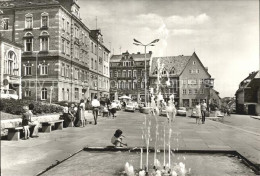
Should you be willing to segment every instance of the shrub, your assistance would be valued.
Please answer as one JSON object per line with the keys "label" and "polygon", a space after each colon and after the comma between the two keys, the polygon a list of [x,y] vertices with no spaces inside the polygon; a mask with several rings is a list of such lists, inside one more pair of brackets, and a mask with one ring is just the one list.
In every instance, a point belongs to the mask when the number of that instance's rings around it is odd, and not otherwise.
{"label": "shrub", "polygon": [[62,108],[63,109],[60,105],[51,104],[29,100],[24,100],[6,99],[1,99],[0,102],[0,110],[7,113],[18,115],[22,114],[23,110],[22,106],[28,105],[32,103],[34,105],[33,114],[52,113],[57,113],[62,112]]}

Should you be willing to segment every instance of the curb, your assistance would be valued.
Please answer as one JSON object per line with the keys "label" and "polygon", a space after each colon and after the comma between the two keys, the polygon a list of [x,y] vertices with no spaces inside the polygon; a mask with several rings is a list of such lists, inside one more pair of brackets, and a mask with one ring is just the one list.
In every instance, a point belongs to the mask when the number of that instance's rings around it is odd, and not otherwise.
{"label": "curb", "polygon": [[252,118],[260,120],[260,116],[249,116]]}

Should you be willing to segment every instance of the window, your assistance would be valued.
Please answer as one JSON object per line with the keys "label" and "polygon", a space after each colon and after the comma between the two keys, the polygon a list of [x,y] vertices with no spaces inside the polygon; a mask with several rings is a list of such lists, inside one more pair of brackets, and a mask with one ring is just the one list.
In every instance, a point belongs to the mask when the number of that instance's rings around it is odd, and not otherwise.
{"label": "window", "polygon": [[31,91],[27,89],[26,91],[25,89],[25,97],[31,97]]}
{"label": "window", "polygon": [[47,88],[42,88],[41,93],[41,100],[47,100]]}
{"label": "window", "polygon": [[192,94],[192,90],[190,88],[189,90],[189,94]]}
{"label": "window", "polygon": [[67,33],[71,32],[70,31],[70,24],[67,20],[67,28],[66,26],[67,30]]}
{"label": "window", "polygon": [[41,39],[40,40],[41,44],[40,42],[40,49],[41,51],[45,51],[49,50],[49,36],[48,32],[42,32],[40,36]]}
{"label": "window", "polygon": [[126,89],[130,88],[128,86],[128,82],[125,82],[125,89]]}
{"label": "window", "polygon": [[66,76],[68,79],[70,72],[70,66],[68,64],[66,67]]}
{"label": "window", "polygon": [[75,38],[79,39],[79,29],[76,25],[75,28]]}
{"label": "window", "polygon": [[133,72],[133,77],[137,77],[137,73],[136,75],[137,71],[135,69]]}
{"label": "window", "polygon": [[25,18],[25,28],[28,29],[32,29],[33,27],[33,18],[32,14],[27,14]]}
{"label": "window", "polygon": [[62,23],[61,21],[62,25],[62,30],[66,31],[65,30],[65,20],[66,19],[62,18]]}
{"label": "window", "polygon": [[65,91],[63,87],[62,90],[62,100],[65,100]]}
{"label": "window", "polygon": [[194,94],[198,94],[198,90],[196,88],[194,91]]}
{"label": "window", "polygon": [[32,68],[31,64],[27,64],[26,66],[25,64],[25,73],[24,74],[25,76],[32,75]]}
{"label": "window", "polygon": [[79,78],[79,69],[75,68],[75,72],[74,79],[78,80]]}
{"label": "window", "polygon": [[145,82],[141,82],[141,88],[145,88]]}
{"label": "window", "polygon": [[164,75],[166,75],[166,70],[167,69],[163,68],[162,73]]}
{"label": "window", "polygon": [[198,101],[197,99],[192,99],[192,107],[196,106],[196,105]]}
{"label": "window", "polygon": [[183,80],[181,81],[183,81],[183,85],[186,85],[187,84],[187,80],[185,79]]}
{"label": "window", "polygon": [[198,69],[196,69],[196,73],[199,73],[201,71]]}
{"label": "window", "polygon": [[133,89],[136,89],[137,87],[137,83],[135,82],[133,82]]}
{"label": "window", "polygon": [[92,43],[91,41],[91,52],[94,53],[93,41]]}
{"label": "window", "polygon": [[98,65],[96,59],[95,61],[95,69],[97,70],[98,69]]}
{"label": "window", "polygon": [[67,100],[70,100],[70,92],[68,88],[67,91]]}
{"label": "window", "polygon": [[132,84],[130,80],[128,83],[128,88],[131,89],[132,89]]}
{"label": "window", "polygon": [[110,73],[110,78],[112,78],[113,74],[112,76],[113,72],[111,70]]}
{"label": "window", "polygon": [[24,41],[25,51],[29,52],[33,51],[33,37],[32,33],[28,32],[29,33],[26,33],[24,37],[26,39]]}
{"label": "window", "polygon": [[82,33],[82,41],[83,45],[85,41],[85,35],[83,31]]}
{"label": "window", "polygon": [[4,30],[8,30],[9,26],[9,19],[5,18],[4,20],[3,18],[3,28]]}
{"label": "window", "polygon": [[124,89],[124,82],[122,80],[121,85],[121,89]]}
{"label": "window", "polygon": [[115,71],[115,77],[118,77],[118,73],[119,72]]}
{"label": "window", "polygon": [[79,59],[79,50],[78,46],[75,45],[75,49],[74,47],[75,52],[74,55],[76,59]]}
{"label": "window", "polygon": [[48,64],[42,63],[44,64],[40,64],[40,75],[47,75],[48,73]]}
{"label": "window", "polygon": [[174,67],[170,70],[169,74],[175,74],[175,68]]}
{"label": "window", "polygon": [[70,55],[70,43],[71,42],[67,41],[66,50],[66,54],[69,55]]}
{"label": "window", "polygon": [[42,13],[41,22],[41,26],[44,27],[48,27],[48,13]]}
{"label": "window", "polygon": [[126,77],[126,71],[124,69],[122,72],[122,77]]}
{"label": "window", "polygon": [[130,70],[128,70],[128,77],[132,77],[132,71]]}
{"label": "window", "polygon": [[62,63],[61,74],[61,76],[65,76],[65,65],[66,64]]}
{"label": "window", "polygon": [[6,59],[5,60],[5,73],[7,74],[14,75],[18,75],[18,69],[19,67],[17,58],[14,52],[13,51],[9,51]]}
{"label": "window", "polygon": [[91,67],[93,70],[94,65],[93,67],[94,63],[93,58],[91,58]]}
{"label": "window", "polygon": [[183,106],[185,107],[189,107],[189,99],[183,99]]}
{"label": "window", "polygon": [[195,79],[189,79],[188,82],[189,85],[197,85],[197,80]]}
{"label": "window", "polygon": [[201,89],[200,92],[200,94],[204,94],[204,89]]}
{"label": "window", "polygon": [[193,61],[193,65],[197,64],[196,63],[196,61]]}
{"label": "window", "polygon": [[187,92],[186,89],[183,89],[183,93],[184,95],[188,93]]}
{"label": "window", "polygon": [[61,46],[62,44],[61,49],[63,54],[65,54],[65,40],[63,38],[62,41]]}

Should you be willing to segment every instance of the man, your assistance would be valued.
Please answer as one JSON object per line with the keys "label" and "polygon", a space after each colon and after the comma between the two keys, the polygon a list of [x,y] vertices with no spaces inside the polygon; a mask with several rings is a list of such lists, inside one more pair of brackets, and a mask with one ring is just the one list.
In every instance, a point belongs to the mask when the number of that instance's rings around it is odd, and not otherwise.
{"label": "man", "polygon": [[96,95],[92,101],[93,114],[95,123],[96,126],[97,123],[98,113],[100,105],[100,103],[97,99],[97,97]]}
{"label": "man", "polygon": [[206,105],[205,100],[203,100],[201,104],[201,112],[202,120],[202,124],[206,123],[205,122],[205,118],[207,109],[207,103]]}
{"label": "man", "polygon": [[[30,124],[35,125],[34,129],[33,130],[32,137],[35,138],[39,137],[38,134],[40,123],[37,121],[33,121],[31,120]],[[34,105],[33,104],[29,104],[29,112],[31,115],[32,118],[33,114],[32,112],[34,108]]]}

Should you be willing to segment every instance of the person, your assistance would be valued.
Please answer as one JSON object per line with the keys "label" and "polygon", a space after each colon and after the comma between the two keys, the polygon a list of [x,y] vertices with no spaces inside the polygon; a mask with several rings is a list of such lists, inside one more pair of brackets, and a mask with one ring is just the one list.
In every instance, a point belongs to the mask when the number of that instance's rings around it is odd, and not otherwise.
{"label": "person", "polygon": [[31,117],[32,115],[29,111],[29,107],[27,106],[23,106],[23,109],[24,113],[22,115],[22,126],[24,131],[25,137],[24,135],[24,140],[29,139],[30,137],[29,122],[31,121]]}
{"label": "person", "polygon": [[174,122],[177,111],[175,107],[174,100],[174,95],[172,94],[169,99],[168,104],[168,106],[166,106],[166,110],[168,121],[169,122]]}
{"label": "person", "polygon": [[68,115],[69,108],[68,103],[65,103],[63,109],[63,117],[64,121],[65,119],[69,119],[68,118],[69,113]]}
{"label": "person", "polygon": [[123,138],[124,138],[126,137],[121,134],[123,134],[122,130],[118,129],[117,129],[111,139],[111,143],[116,147],[120,147],[127,146],[127,143],[123,143]]}
{"label": "person", "polygon": [[97,96],[95,96],[94,99],[93,98],[91,105],[92,103],[93,112],[94,120],[94,122],[95,120],[94,125],[97,125],[98,111],[99,111],[100,103],[97,99]]}
{"label": "person", "polygon": [[[40,123],[37,121],[32,121],[32,118],[31,121],[29,124],[35,125],[33,129],[32,136],[32,138],[35,138],[40,137],[38,135]],[[34,106],[31,102],[31,104],[29,104],[29,113],[31,113],[31,118],[33,116],[33,112],[32,112],[34,108]]]}
{"label": "person", "polygon": [[203,100],[201,104],[201,112],[202,120],[202,124],[206,123],[205,122],[205,118],[207,109],[207,103],[206,105],[205,100]]}
{"label": "person", "polygon": [[78,109],[81,123],[83,127],[86,126],[85,110],[85,103],[83,99],[81,99],[80,102]]}
{"label": "person", "polygon": [[65,128],[66,126],[67,128],[72,121],[72,126],[74,126],[75,115],[74,104],[71,104],[70,108],[68,108],[68,115],[65,119],[64,117],[64,122]]}
{"label": "person", "polygon": [[113,118],[116,117],[115,115],[117,107],[117,105],[115,101],[113,101],[110,107],[110,113],[111,113]]}
{"label": "person", "polygon": [[201,118],[201,108],[199,103],[198,101],[195,107],[196,111],[196,124],[200,124]]}
{"label": "person", "polygon": [[126,102],[124,101],[123,101],[123,108],[124,110],[126,106]]}

